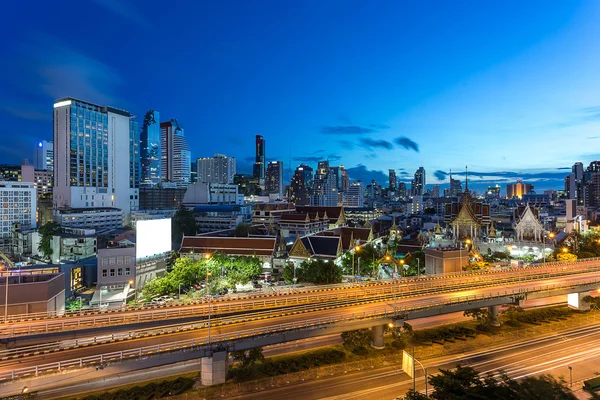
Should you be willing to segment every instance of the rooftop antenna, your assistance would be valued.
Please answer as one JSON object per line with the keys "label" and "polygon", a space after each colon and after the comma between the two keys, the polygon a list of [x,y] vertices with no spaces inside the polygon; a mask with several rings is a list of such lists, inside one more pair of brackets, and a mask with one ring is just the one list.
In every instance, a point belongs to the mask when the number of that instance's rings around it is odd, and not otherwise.
{"label": "rooftop antenna", "polygon": [[468,166],[465,166],[465,193],[469,193],[468,186]]}

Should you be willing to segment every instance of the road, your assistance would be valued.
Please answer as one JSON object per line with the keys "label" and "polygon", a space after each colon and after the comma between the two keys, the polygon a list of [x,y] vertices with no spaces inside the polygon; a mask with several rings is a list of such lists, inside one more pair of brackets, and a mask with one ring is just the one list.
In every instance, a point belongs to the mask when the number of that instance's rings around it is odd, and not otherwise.
{"label": "road", "polygon": [[[353,285],[331,285],[324,287],[303,288],[284,293],[265,293],[248,298],[222,298],[212,303],[211,315],[221,315],[260,310],[267,310],[303,304],[316,304],[336,300],[346,300],[350,305],[352,300],[395,294],[416,296],[444,291],[449,292],[519,281],[548,279],[550,274],[557,275],[566,274],[600,280],[600,262],[587,262],[571,265],[549,266],[538,266],[534,268],[507,270],[490,273],[480,273],[403,279],[399,282],[387,281]],[[0,327],[0,338],[18,335],[97,328],[108,328],[119,325],[130,325],[129,330],[134,324],[156,322],[155,326],[178,322],[208,315],[207,303],[189,304],[108,312],[87,312],[82,315],[74,314],[50,318],[38,315],[28,316],[10,316],[16,320]]]}
{"label": "road", "polygon": [[[581,388],[583,380],[593,377],[600,371],[600,327],[585,327],[539,339],[533,339],[521,343],[422,361],[429,374],[435,374],[440,368],[449,369],[457,365],[470,366],[482,373],[499,374],[502,370],[515,379],[543,374],[549,374],[557,378],[563,377],[569,382],[569,366],[573,367],[573,388]],[[396,366],[372,369],[361,372],[316,380],[300,384],[254,393],[249,393],[231,398],[264,400],[284,398],[288,400],[308,400],[315,399],[326,400],[359,399],[370,400],[380,399],[390,400],[403,395],[413,386],[413,381]],[[420,369],[417,374],[418,390],[424,391],[423,373]],[[577,395],[582,395],[581,391],[577,390]]]}
{"label": "road", "polygon": [[[369,303],[345,307],[344,309],[323,307],[304,313],[284,313],[266,318],[251,320],[242,319],[238,322],[227,324],[227,317],[222,319],[222,325],[216,325],[217,320],[213,320],[214,324],[211,328],[211,336],[222,334],[292,322],[302,322],[308,319],[334,317],[344,314],[360,314],[385,307],[390,311],[397,307],[412,306],[434,302],[443,302],[459,296],[470,296],[493,293],[506,290],[519,289],[529,289],[541,285],[564,284],[575,282],[582,277],[578,276],[568,276],[545,280],[518,284],[497,286],[447,293],[440,293],[416,298],[397,298],[395,302],[389,298],[384,301],[376,301]],[[130,340],[77,348],[41,355],[36,355],[14,360],[7,360],[0,362],[0,372],[68,360],[147,346],[195,338],[207,338],[207,329],[198,329],[191,331],[186,331]]]}

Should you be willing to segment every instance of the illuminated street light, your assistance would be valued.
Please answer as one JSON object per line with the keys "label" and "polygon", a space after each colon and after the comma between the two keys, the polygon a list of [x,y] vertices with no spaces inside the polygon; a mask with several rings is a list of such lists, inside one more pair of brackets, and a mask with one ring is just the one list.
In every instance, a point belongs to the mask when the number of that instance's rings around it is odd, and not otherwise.
{"label": "illuminated street light", "polygon": [[562,252],[567,253],[568,252],[568,248],[567,247],[563,247],[562,250]]}
{"label": "illuminated street light", "polygon": [[393,328],[394,326],[394,324],[390,322],[388,325],[389,328]]}

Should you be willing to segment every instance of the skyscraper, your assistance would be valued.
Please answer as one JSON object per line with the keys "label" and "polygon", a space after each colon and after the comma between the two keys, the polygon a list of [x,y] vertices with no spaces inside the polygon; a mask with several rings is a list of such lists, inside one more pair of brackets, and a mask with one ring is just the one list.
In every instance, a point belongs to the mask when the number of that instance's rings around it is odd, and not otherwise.
{"label": "skyscraper", "polygon": [[291,180],[289,189],[290,191],[288,198],[290,201],[297,205],[310,205],[310,193],[313,183],[313,170],[309,165],[302,164],[297,167]]}
{"label": "skyscraper", "polygon": [[533,184],[524,184],[520,179],[514,184],[507,184],[506,187],[507,199],[511,199],[515,197],[521,199],[524,194],[528,194],[533,191]]}
{"label": "skyscraper", "polygon": [[178,187],[187,187],[190,183],[190,173],[191,153],[186,139],[184,135],[184,129],[176,119],[172,119],[167,122],[160,123],[161,135],[161,171],[162,181],[171,182]]}
{"label": "skyscraper", "polygon": [[453,180],[451,171],[450,169],[449,179],[450,177],[449,194],[452,197],[457,196],[458,194],[462,192],[462,184],[459,179],[454,179]]}
{"label": "skyscraper", "polygon": [[341,183],[340,181],[341,186],[340,189],[342,192],[346,192],[349,189],[350,183],[347,169],[345,169],[343,165],[340,165],[340,173],[341,177],[340,178]]}
{"label": "skyscraper", "polygon": [[266,172],[266,178],[265,189],[268,194],[277,194],[279,198],[283,197],[283,161],[270,161],[268,165]]}
{"label": "skyscraper", "polygon": [[421,196],[425,193],[426,187],[426,173],[424,167],[419,167],[415,173],[414,178],[412,182],[411,194],[414,196]]}
{"label": "skyscraper", "polygon": [[397,186],[397,182],[396,173],[394,169],[389,169],[389,186],[388,184],[389,189],[395,191]]}
{"label": "skyscraper", "polygon": [[160,115],[158,111],[152,110],[148,110],[145,115],[142,127],[142,131],[140,137],[141,180],[141,185],[147,187],[157,186],[161,179],[161,142]]}
{"label": "skyscraper", "polygon": [[398,193],[398,197],[401,198],[405,198],[407,194],[406,185],[406,183],[404,182],[398,182],[397,185]]}
{"label": "skyscraper", "polygon": [[357,181],[352,183],[352,184],[344,194],[343,199],[343,205],[347,207],[351,207],[360,208],[364,207],[364,187],[361,181]]}
{"label": "skyscraper", "polygon": [[37,170],[45,170],[52,171],[54,167],[54,156],[53,141],[41,141],[37,144],[36,148],[34,160],[34,168]]}
{"label": "skyscraper", "polygon": [[233,179],[236,172],[236,161],[234,157],[228,157],[222,154],[214,154],[214,156],[210,158],[198,158],[197,160],[198,182],[229,184],[233,183]]}
{"label": "skyscraper", "polygon": [[121,209],[125,215],[138,208],[138,189],[131,187],[134,180],[136,157],[132,152],[135,147],[131,144],[132,136],[131,114],[127,111],[107,106],[101,106],[72,98],[65,98],[55,101],[53,114],[54,138],[54,190],[53,197],[54,205],[59,208],[114,207]]}
{"label": "skyscraper", "polygon": [[140,162],[140,153],[139,149],[140,143],[140,136],[139,123],[134,119],[136,118],[132,116],[130,119],[129,140],[130,153],[129,166],[129,183],[130,188],[139,188],[140,182],[141,167]]}
{"label": "skyscraper", "polygon": [[253,168],[253,175],[258,181],[260,186],[264,189],[265,183],[266,166],[265,145],[266,147],[265,141],[262,135],[256,135],[255,142],[255,162]]}

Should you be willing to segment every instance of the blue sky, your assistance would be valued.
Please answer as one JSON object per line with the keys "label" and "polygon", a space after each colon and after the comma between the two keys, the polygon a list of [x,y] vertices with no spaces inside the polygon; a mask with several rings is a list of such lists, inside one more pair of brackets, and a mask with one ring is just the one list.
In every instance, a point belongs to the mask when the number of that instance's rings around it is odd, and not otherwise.
{"label": "blue sky", "polygon": [[5,18],[0,30],[5,40],[0,48],[0,153],[4,162],[16,162],[32,157],[35,142],[52,136],[51,112],[53,99],[70,96],[129,110],[140,117],[148,109],[159,110],[163,119],[177,117],[185,128],[194,158],[219,152],[237,157],[240,172],[250,172],[254,134],[265,135],[268,159],[281,159],[286,167],[329,158],[333,164],[344,164],[354,179],[385,181],[388,168],[395,168],[401,177],[411,176],[419,165],[426,167],[428,183],[443,183],[449,169],[462,174],[467,163],[473,172],[471,185],[480,187],[495,182],[502,184],[522,178],[540,188],[561,188],[566,169],[578,160],[586,164],[600,157],[600,47],[595,39],[600,37],[600,2],[594,1],[281,1],[129,1],[105,0],[45,2],[24,0],[3,5]]}

